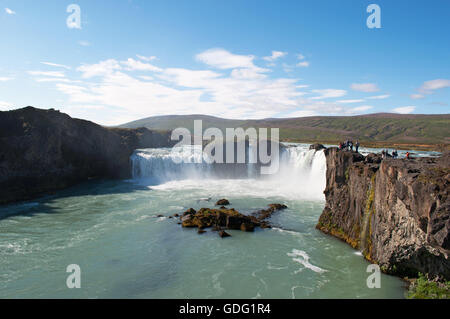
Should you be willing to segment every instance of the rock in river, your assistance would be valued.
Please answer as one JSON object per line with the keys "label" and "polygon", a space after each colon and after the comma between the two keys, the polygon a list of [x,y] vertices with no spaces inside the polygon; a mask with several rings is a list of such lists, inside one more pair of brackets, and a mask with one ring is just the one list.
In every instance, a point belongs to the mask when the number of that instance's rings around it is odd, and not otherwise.
{"label": "rock in river", "polygon": [[195,227],[199,229],[198,233],[202,233],[201,230],[205,228],[213,227],[213,231],[219,231],[219,234],[222,234],[222,228],[250,232],[254,231],[255,227],[266,228],[270,228],[270,224],[265,220],[268,218],[276,211],[285,209],[288,207],[283,204],[270,204],[268,209],[258,211],[250,215],[245,215],[240,213],[233,208],[229,209],[222,207],[220,209],[202,208],[197,211],[195,211],[192,207],[182,214],[181,219],[182,227],[191,228]]}
{"label": "rock in river", "polygon": [[230,205],[230,202],[226,199],[221,199],[217,201],[215,205],[218,206],[225,206]]}

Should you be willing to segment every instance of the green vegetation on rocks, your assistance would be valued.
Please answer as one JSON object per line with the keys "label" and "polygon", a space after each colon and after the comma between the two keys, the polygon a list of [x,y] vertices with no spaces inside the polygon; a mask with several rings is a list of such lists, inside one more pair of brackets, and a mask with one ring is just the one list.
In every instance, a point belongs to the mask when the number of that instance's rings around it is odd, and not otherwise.
{"label": "green vegetation on rocks", "polygon": [[407,296],[410,299],[450,299],[450,281],[443,282],[435,281],[430,280],[426,275],[419,273],[419,277],[411,282]]}

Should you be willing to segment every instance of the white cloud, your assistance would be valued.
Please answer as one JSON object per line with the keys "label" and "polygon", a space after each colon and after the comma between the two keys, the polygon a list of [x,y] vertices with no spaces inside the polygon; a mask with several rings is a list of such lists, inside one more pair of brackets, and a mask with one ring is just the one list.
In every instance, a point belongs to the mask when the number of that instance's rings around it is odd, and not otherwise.
{"label": "white cloud", "polygon": [[425,98],[425,95],[429,95],[434,93],[434,91],[441,89],[450,87],[450,80],[446,79],[437,79],[433,80],[426,81],[416,90],[420,93],[417,93],[411,94],[410,97],[412,99],[420,99]]}
{"label": "white cloud", "polygon": [[297,57],[300,61],[301,60],[305,59],[305,56],[304,55],[299,53],[298,55],[297,53]]}
{"label": "white cloud", "polygon": [[14,11],[9,8],[5,8],[5,12],[10,15],[14,15],[17,13]]}
{"label": "white cloud", "polygon": [[359,103],[364,101],[364,99],[351,99],[347,100],[340,100],[336,101],[336,103],[343,104]]}
{"label": "white cloud", "polygon": [[231,72],[231,76],[234,78],[247,79],[262,79],[267,77],[267,76],[258,72],[258,70],[252,69],[247,69],[243,68],[245,69],[235,69]]}
{"label": "white cloud", "polygon": [[[264,118],[284,116],[303,116],[341,114],[346,114],[364,111],[363,107],[351,109],[342,104],[324,100],[346,95],[348,91],[332,89],[318,89],[311,91],[317,95],[309,98],[311,92],[303,91],[309,86],[294,78],[278,77],[255,65],[252,56],[236,55],[222,49],[212,49],[199,54],[195,57],[218,70],[204,69],[197,70],[182,68],[159,68],[138,57],[124,60],[109,59],[90,64],[85,64],[75,68],[77,73],[68,77],[45,74],[40,71],[34,71],[38,82],[54,82],[55,88],[67,97],[67,107],[63,109],[73,116],[88,118],[102,124],[113,125],[144,117],[168,114],[206,114],[229,118]],[[108,112],[98,112],[98,108],[103,108]]]}
{"label": "white cloud", "polygon": [[72,68],[70,67],[65,65],[53,63],[51,62],[42,62],[40,63],[46,65],[50,66],[64,68],[69,70],[70,69]]}
{"label": "white cloud", "polygon": [[35,78],[34,80],[37,82],[56,82],[73,83],[78,81],[73,81],[66,78],[55,77],[53,78]]}
{"label": "white cloud", "polygon": [[14,78],[8,77],[0,77],[0,82],[4,82],[12,80]]}
{"label": "white cloud", "polygon": [[444,79],[434,79],[436,80],[425,81],[419,89],[419,92],[426,94],[431,94],[435,90],[450,87],[450,80]]}
{"label": "white cloud", "polygon": [[263,57],[264,60],[270,62],[272,62],[287,55],[287,52],[277,51],[272,51],[272,55],[270,56]]}
{"label": "white cloud", "polygon": [[196,55],[196,59],[210,66],[220,69],[248,68],[256,68],[253,62],[255,57],[252,55],[239,55],[233,54],[223,49],[217,48],[208,50]]}
{"label": "white cloud", "polygon": [[0,111],[5,111],[13,109],[13,105],[11,103],[3,101],[0,101]]}
{"label": "white cloud", "polygon": [[164,71],[164,73],[159,77],[176,85],[191,88],[206,88],[211,84],[207,82],[212,80],[221,76],[221,74],[208,70],[191,70],[179,68],[169,68]]}
{"label": "white cloud", "polygon": [[316,93],[321,95],[316,97],[311,98],[312,100],[316,99],[335,98],[345,96],[347,93],[347,91],[345,90],[331,89],[322,89],[318,90],[312,90],[313,93]]}
{"label": "white cloud", "polygon": [[122,68],[119,62],[113,59],[109,59],[109,60],[102,61],[96,64],[87,65],[87,64],[81,66],[77,68],[77,72],[78,71],[82,72],[82,77],[85,78],[89,78],[97,76],[104,76],[108,75],[112,73],[116,70],[118,70],[122,69]]}
{"label": "white cloud", "polygon": [[65,77],[64,72],[58,71],[28,71],[29,74],[34,76],[38,76],[55,77]]}
{"label": "white cloud", "polygon": [[88,41],[80,40],[82,41],[78,41],[78,44],[81,46],[86,46],[84,47],[90,46],[90,43]]}
{"label": "white cloud", "polygon": [[124,115],[136,118],[153,115],[199,113],[215,115],[232,118],[250,118],[267,117],[298,106],[296,99],[304,93],[298,91],[295,79],[269,79],[265,77],[259,77],[255,78],[249,69],[234,69],[229,76],[208,70],[192,70],[177,68],[171,68],[151,73],[159,80],[145,81],[125,73],[126,69],[117,61],[111,59],[91,65],[84,65],[78,68],[83,78],[100,77],[100,82],[76,85],[57,83],[57,89],[69,96],[69,101],[74,107],[78,104],[107,105],[121,110],[117,115],[116,124],[121,122]]}
{"label": "white cloud", "polygon": [[307,67],[311,64],[309,62],[305,61],[301,62],[300,62],[296,64],[298,67]]}
{"label": "white cloud", "polygon": [[374,92],[379,91],[379,89],[376,84],[372,83],[355,83],[351,84],[351,89],[356,91],[365,92]]}
{"label": "white cloud", "polygon": [[150,76],[142,75],[143,76],[139,76],[139,78],[144,79],[142,80],[150,81],[154,80],[154,77]]}
{"label": "white cloud", "polygon": [[302,102],[298,99],[304,94],[297,86],[297,80],[280,78],[270,79],[260,74],[253,69],[243,68],[236,68],[228,75],[207,70],[193,70],[178,68],[163,69],[159,72],[152,72],[150,78],[143,79],[126,74],[126,68],[116,60],[111,59],[91,65],[83,65],[77,69],[83,78],[99,77],[100,81],[96,83],[77,84],[57,83],[56,88],[68,96],[73,113],[77,105],[104,105],[117,109],[115,120],[111,120],[110,124],[117,124],[129,117],[138,118],[146,116],[168,114],[187,114],[198,113],[214,115],[230,118],[258,118],[274,116],[281,112],[299,108]]}
{"label": "white cloud", "polygon": [[148,56],[148,57],[137,54],[136,56],[141,60],[148,62],[158,59],[157,58],[156,56]]}
{"label": "white cloud", "polygon": [[318,113],[314,111],[308,110],[298,110],[300,111],[295,111],[288,114],[287,113],[287,117],[293,118],[300,117],[307,117],[314,116],[318,115]]}
{"label": "white cloud", "polygon": [[367,97],[367,99],[385,99],[390,97],[392,95],[386,94],[385,95],[381,95],[375,96]]}
{"label": "white cloud", "polygon": [[126,66],[126,69],[128,70],[147,71],[160,72],[163,70],[162,69],[153,65],[148,63],[144,63],[140,61],[130,58],[126,61],[122,61],[121,64]]}
{"label": "white cloud", "polygon": [[295,66],[284,63],[282,63],[282,67],[284,71],[284,72],[289,73],[295,70],[294,69]]}
{"label": "white cloud", "polygon": [[415,111],[415,106],[406,106],[404,107],[400,107],[392,109],[392,112],[402,114],[409,114]]}
{"label": "white cloud", "polygon": [[350,114],[355,114],[369,110],[373,108],[373,106],[367,105],[362,105],[364,106],[359,106],[351,109],[347,112]]}
{"label": "white cloud", "polygon": [[425,97],[423,94],[411,94],[410,97],[412,99],[421,99]]}

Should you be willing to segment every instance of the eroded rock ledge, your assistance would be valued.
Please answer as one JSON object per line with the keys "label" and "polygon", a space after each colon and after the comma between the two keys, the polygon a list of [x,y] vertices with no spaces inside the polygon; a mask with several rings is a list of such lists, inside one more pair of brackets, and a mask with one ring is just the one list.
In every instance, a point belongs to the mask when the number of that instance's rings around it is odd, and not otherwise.
{"label": "eroded rock ledge", "polygon": [[439,158],[419,158],[410,160],[400,159],[388,159],[382,160],[377,154],[370,154],[366,157],[354,152],[340,151],[336,148],[325,149],[327,164],[326,178],[327,182],[325,191],[326,205],[316,227],[322,231],[344,240],[355,248],[361,250],[366,259],[379,265],[384,272],[404,277],[414,277],[420,272],[450,280],[450,201],[449,197],[450,181],[450,154],[445,154]]}

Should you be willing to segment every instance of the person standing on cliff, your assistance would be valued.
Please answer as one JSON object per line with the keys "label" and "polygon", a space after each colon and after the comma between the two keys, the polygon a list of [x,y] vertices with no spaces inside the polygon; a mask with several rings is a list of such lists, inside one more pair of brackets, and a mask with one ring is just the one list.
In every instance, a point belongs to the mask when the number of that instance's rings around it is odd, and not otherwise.
{"label": "person standing on cliff", "polygon": [[358,154],[359,147],[360,145],[358,139],[355,144],[355,149]]}

